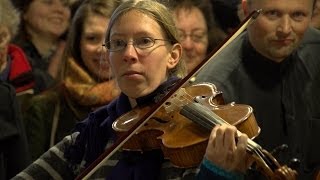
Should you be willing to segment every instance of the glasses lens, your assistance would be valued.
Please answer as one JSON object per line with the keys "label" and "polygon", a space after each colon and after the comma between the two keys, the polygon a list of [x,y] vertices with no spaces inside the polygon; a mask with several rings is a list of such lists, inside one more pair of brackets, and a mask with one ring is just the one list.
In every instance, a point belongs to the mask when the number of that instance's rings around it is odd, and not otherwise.
{"label": "glasses lens", "polygon": [[149,37],[141,37],[143,38],[139,38],[134,41],[134,45],[140,49],[145,49],[153,46],[155,42],[155,40]]}
{"label": "glasses lens", "polygon": [[125,49],[126,43],[124,40],[116,39],[118,40],[111,40],[108,42],[106,44],[107,49],[111,51],[118,51],[123,49],[124,47]]}
{"label": "glasses lens", "polygon": [[206,34],[202,33],[201,34],[199,33],[197,34],[193,34],[191,35],[191,39],[195,42],[203,42],[203,40]]}
{"label": "glasses lens", "polygon": [[[138,38],[134,40],[133,41],[133,46],[139,49],[146,49],[151,47],[154,46],[155,42],[155,40],[162,40],[160,39],[154,39],[150,37],[140,37],[142,38]],[[106,48],[110,51],[118,51],[123,50],[127,45],[129,43],[124,40],[118,39],[114,39],[116,40],[111,40],[105,44]]]}
{"label": "glasses lens", "polygon": [[205,32],[194,32],[190,34],[188,34],[182,31],[179,31],[179,35],[178,33],[180,41],[183,41],[187,39],[187,37],[190,37],[190,40],[196,43],[198,43],[203,42],[206,37],[207,37],[207,33]]}

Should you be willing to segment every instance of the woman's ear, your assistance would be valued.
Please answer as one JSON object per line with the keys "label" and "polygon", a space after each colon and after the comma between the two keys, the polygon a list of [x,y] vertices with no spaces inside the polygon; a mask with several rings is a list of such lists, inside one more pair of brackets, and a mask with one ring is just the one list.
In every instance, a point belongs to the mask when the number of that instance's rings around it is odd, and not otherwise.
{"label": "woman's ear", "polygon": [[182,54],[182,46],[179,44],[177,43],[172,46],[171,53],[170,52],[168,60],[167,65],[169,69],[171,69],[175,67],[178,63],[181,58]]}

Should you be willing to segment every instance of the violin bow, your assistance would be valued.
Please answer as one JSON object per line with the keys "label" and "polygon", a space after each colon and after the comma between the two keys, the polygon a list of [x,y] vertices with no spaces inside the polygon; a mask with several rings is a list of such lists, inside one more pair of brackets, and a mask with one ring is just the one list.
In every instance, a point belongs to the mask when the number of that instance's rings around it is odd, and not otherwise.
{"label": "violin bow", "polygon": [[221,45],[217,47],[200,63],[188,74],[182,79],[178,82],[176,84],[159,102],[152,106],[150,110],[128,131],[118,138],[112,146],[107,149],[94,161],[76,177],[76,180],[87,179],[97,170],[117,151],[137,132],[140,128],[144,126],[147,121],[159,110],[162,106],[176,91],[182,87],[197,73],[211,60],[217,55],[237,37],[258,17],[262,10],[260,9],[254,11],[249,14],[246,18],[239,26],[239,28],[230,35],[225,40]]}

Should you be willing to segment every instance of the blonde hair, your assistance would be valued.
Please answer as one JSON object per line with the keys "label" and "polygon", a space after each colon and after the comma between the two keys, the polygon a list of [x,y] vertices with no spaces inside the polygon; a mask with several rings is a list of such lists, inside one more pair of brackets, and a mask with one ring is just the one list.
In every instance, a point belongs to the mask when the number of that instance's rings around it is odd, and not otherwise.
{"label": "blonde hair", "polygon": [[10,0],[1,0],[0,3],[0,25],[5,26],[8,28],[13,38],[15,36],[18,31],[20,22],[20,14],[18,10],[14,7]]}
{"label": "blonde hair", "polygon": [[[106,38],[105,42],[108,42],[110,39],[110,32],[112,27],[117,20],[129,11],[134,10],[138,11],[147,15],[151,18],[155,20],[160,26],[166,37],[173,44],[179,43],[178,38],[178,33],[170,10],[166,8],[163,4],[153,0],[130,0],[124,2],[114,11],[109,23],[106,34]],[[171,76],[174,75],[179,77],[183,77],[186,73],[184,62],[180,60],[176,67],[170,70],[167,75]]]}

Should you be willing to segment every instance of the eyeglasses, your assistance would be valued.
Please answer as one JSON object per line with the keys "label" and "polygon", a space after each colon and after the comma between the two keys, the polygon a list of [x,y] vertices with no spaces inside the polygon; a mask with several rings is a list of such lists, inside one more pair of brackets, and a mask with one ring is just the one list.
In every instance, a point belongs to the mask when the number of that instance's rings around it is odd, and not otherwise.
{"label": "eyeglasses", "polygon": [[179,34],[179,40],[182,42],[186,40],[188,36],[189,37],[190,37],[192,41],[196,43],[201,43],[205,41],[203,40],[207,37],[207,33],[205,32],[193,32],[189,34],[190,33],[186,33],[182,31],[179,31],[178,36]]}
{"label": "eyeglasses", "polygon": [[[155,41],[159,40],[162,41],[170,41],[172,40],[160,39],[156,39],[149,37],[142,37],[132,40],[132,43],[131,43],[134,47],[142,50],[145,49],[152,47],[155,45]],[[111,40],[107,42],[106,42],[104,46],[110,51],[113,52],[122,50],[126,48],[130,41],[129,42],[121,39],[114,39],[116,40]]]}

